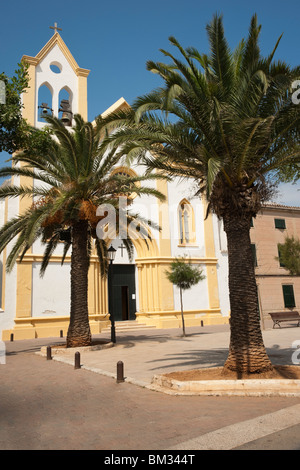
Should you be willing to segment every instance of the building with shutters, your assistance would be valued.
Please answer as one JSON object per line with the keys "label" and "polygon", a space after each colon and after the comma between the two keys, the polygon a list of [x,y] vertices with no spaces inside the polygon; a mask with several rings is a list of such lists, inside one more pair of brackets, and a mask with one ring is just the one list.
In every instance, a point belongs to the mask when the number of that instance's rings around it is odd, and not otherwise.
{"label": "building with shutters", "polygon": [[252,245],[259,296],[261,313],[267,318],[270,312],[300,309],[300,276],[291,276],[280,260],[280,244],[284,243],[286,236],[300,238],[300,207],[290,207],[277,204],[267,204],[253,221],[250,233]]}

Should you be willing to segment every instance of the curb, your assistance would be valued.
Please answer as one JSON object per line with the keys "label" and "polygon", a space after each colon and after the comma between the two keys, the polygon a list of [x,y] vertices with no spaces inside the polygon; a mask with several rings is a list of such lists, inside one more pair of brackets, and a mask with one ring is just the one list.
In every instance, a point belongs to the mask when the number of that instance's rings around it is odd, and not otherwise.
{"label": "curb", "polygon": [[153,390],[162,391],[178,395],[197,395],[230,396],[249,396],[253,397],[272,396],[300,397],[300,380],[286,379],[273,379],[257,380],[253,379],[243,380],[216,380],[182,381],[168,378],[163,375],[155,375],[152,380]]}
{"label": "curb", "polygon": [[[102,344],[97,344],[90,346],[70,348],[66,348],[66,347],[65,343],[57,344],[53,346],[51,346],[51,352],[53,355],[57,355],[70,356],[77,352],[97,351],[98,350],[106,349],[110,348],[114,346],[114,342],[104,342],[104,341],[100,343]],[[45,356],[47,355],[47,347],[49,346],[43,346],[40,351],[40,355]]]}

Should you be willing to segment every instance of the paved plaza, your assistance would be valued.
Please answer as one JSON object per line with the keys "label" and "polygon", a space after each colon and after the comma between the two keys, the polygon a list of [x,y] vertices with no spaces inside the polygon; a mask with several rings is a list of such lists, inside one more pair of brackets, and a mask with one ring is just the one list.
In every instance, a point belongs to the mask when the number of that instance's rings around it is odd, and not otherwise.
{"label": "paved plaza", "polygon": [[[228,353],[229,337],[229,326],[209,326],[186,328],[187,336],[183,339],[180,329],[164,330],[153,329],[117,332],[117,343],[113,348],[81,353],[81,369],[75,369],[73,355],[61,355],[50,360],[40,354],[42,346],[62,343],[62,338],[52,338],[6,342],[6,364],[0,364],[1,387],[0,398],[0,449],[58,450],[62,449],[79,450],[173,450],[180,449],[201,450],[206,449],[223,450],[248,448],[252,442],[261,447],[273,445],[290,448],[300,448],[299,430],[300,422],[300,397],[261,397],[175,396],[148,389],[154,375],[179,370],[222,365]],[[300,328],[289,325],[280,329],[272,329],[272,323],[267,322],[263,335],[268,354],[274,364],[292,364],[292,358],[297,358],[295,343],[300,340]],[[116,383],[117,361],[123,361],[125,382]],[[96,337],[109,340],[109,332]]]}

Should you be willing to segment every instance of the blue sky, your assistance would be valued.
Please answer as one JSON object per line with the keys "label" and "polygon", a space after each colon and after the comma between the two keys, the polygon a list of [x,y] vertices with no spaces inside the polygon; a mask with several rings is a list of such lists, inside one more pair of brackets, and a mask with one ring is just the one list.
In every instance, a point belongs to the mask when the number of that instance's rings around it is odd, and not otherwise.
{"label": "blue sky", "polygon": [[[174,35],[184,47],[193,46],[204,52],[208,50],[208,45],[205,28],[215,12],[223,13],[225,32],[230,46],[235,47],[242,37],[247,35],[251,16],[256,12],[262,28],[261,35],[261,50],[266,54],[270,52],[280,34],[284,33],[276,56],[293,66],[300,63],[300,54],[299,1],[265,0],[247,2],[239,0],[208,1],[200,0],[161,0],[141,1],[133,0],[108,2],[101,0],[71,0],[44,2],[37,0],[2,2],[0,12],[1,19],[0,34],[0,71],[12,75],[23,54],[35,56],[51,37],[54,31],[48,28],[56,22],[62,30],[60,34],[80,67],[92,70],[88,79],[88,116],[91,121],[121,97],[125,98],[130,104],[136,97],[147,92],[161,84],[158,78],[146,70],[146,60],[164,60],[159,48],[172,50],[168,40],[169,36]],[[282,196],[276,201],[290,205],[300,205],[300,184],[295,185],[285,185],[281,188]],[[0,166],[7,155],[0,154]]]}

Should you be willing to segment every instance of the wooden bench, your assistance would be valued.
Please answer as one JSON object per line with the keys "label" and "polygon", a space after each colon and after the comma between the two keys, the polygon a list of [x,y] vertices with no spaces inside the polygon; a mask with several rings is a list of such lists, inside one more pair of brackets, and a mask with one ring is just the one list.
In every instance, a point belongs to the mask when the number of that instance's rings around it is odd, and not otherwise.
{"label": "wooden bench", "polygon": [[289,321],[297,321],[297,325],[299,328],[300,324],[300,316],[298,311],[293,311],[289,312],[285,311],[286,312],[275,312],[269,313],[273,321],[273,327],[274,329],[276,324],[280,327],[281,327],[280,323],[282,322]]}

